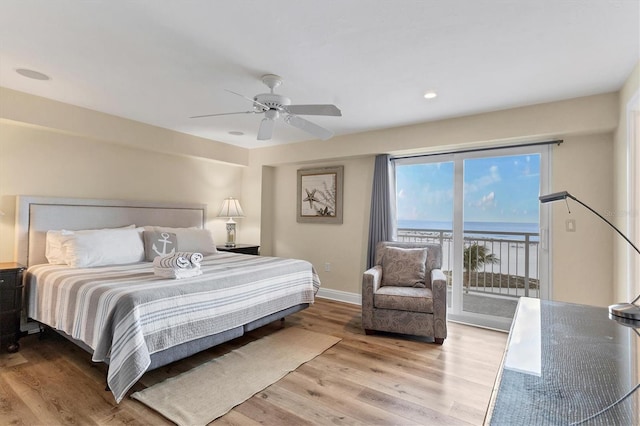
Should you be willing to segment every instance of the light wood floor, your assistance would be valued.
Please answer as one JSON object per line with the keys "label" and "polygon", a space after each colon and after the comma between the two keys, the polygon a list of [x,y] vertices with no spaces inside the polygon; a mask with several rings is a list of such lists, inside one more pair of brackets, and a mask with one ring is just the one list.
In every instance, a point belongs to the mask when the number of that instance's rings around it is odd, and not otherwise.
{"label": "light wood floor", "polygon": [[[284,327],[300,327],[341,337],[342,341],[324,353],[238,406],[213,423],[217,425],[297,425],[318,424],[399,425],[482,424],[507,338],[505,333],[449,323],[449,336],[441,347],[423,340],[390,334],[366,336],[360,327],[360,306],[319,299],[312,307],[285,319]],[[105,365],[92,363],[88,354],[57,335],[51,335],[42,340],[33,334],[21,340],[21,350],[15,354],[0,353],[0,424],[49,425],[61,424],[90,425],[115,425],[172,424],[136,400],[127,397],[119,404],[115,404],[112,394],[104,390],[106,373]],[[280,328],[280,322],[276,322],[233,341],[153,372],[155,379],[176,375],[214,356],[218,356]],[[131,392],[142,389],[144,385],[137,383]]]}

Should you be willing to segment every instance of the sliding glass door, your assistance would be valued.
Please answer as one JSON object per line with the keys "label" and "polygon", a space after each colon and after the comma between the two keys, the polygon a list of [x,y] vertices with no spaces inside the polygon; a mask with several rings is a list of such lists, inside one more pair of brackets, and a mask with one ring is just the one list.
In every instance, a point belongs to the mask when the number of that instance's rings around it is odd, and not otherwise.
{"label": "sliding glass door", "polygon": [[398,240],[403,241],[424,241],[441,243],[443,250],[443,268],[448,280],[449,319],[499,329],[509,329],[519,296],[548,298],[548,252],[541,244],[540,236],[547,228],[547,218],[540,214],[538,196],[548,188],[548,148],[544,146],[533,147],[422,157],[396,160],[397,203],[398,213]]}

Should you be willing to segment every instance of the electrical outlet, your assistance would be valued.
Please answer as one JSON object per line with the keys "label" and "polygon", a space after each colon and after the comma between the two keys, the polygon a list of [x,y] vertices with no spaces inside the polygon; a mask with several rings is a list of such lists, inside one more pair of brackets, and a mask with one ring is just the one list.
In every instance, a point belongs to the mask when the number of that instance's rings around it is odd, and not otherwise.
{"label": "electrical outlet", "polygon": [[325,262],[324,268],[325,272],[330,272],[331,270],[331,264],[327,262],[326,264]]}
{"label": "electrical outlet", "polygon": [[566,231],[569,232],[575,232],[576,230],[576,226],[575,219],[567,219],[565,223],[566,223]]}

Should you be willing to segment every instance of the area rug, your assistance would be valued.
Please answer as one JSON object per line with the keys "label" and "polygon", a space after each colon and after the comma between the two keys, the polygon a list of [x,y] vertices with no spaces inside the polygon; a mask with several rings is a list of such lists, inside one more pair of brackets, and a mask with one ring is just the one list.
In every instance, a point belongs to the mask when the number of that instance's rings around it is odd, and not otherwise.
{"label": "area rug", "polygon": [[131,395],[131,397],[138,400],[164,416],[179,425],[205,425],[225,414],[233,408],[280,379],[301,365],[311,360],[339,342],[340,338],[317,333],[297,328],[286,328],[259,339],[179,375],[171,378]]}

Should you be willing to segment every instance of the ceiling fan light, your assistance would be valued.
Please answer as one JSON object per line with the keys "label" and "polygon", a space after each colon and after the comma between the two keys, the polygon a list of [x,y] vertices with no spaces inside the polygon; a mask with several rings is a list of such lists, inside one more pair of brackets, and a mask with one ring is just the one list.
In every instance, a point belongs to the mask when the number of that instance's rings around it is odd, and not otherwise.
{"label": "ceiling fan light", "polygon": [[265,111],[265,116],[267,119],[274,120],[275,120],[280,117],[279,116],[280,114],[278,110],[272,109],[268,109],[270,110]]}
{"label": "ceiling fan light", "polygon": [[275,125],[275,121],[271,119],[267,118],[263,118],[258,131],[257,140],[270,140],[272,136]]}

